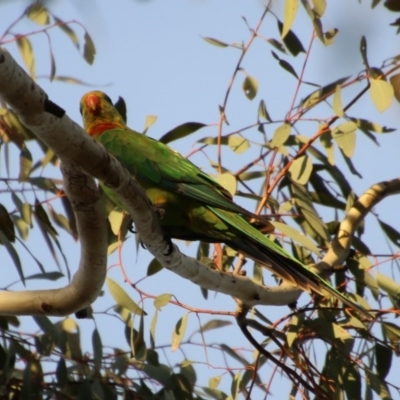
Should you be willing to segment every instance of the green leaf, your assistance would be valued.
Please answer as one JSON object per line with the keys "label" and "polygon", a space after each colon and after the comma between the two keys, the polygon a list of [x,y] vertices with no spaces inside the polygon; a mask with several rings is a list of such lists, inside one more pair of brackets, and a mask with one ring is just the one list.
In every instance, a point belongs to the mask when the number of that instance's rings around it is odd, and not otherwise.
{"label": "green leaf", "polygon": [[269,222],[280,232],[301,245],[314,253],[318,256],[320,256],[320,252],[318,248],[314,242],[308,237],[294,228],[286,224],[280,222],[274,221]]}
{"label": "green leaf", "polygon": [[341,78],[327,85],[320,88],[313,92],[304,99],[302,101],[302,106],[306,108],[310,108],[314,106],[320,102],[325,99],[336,90],[336,86],[338,85],[342,85],[343,83],[349,79],[349,77],[344,77],[346,78]]}
{"label": "green leaf", "polygon": [[93,41],[87,31],[86,30],[84,37],[84,42],[85,40],[84,47],[83,56],[87,63],[91,65],[92,64],[93,64],[96,52],[95,46]]}
{"label": "green leaf", "polygon": [[390,77],[390,83],[392,86],[394,91],[394,95],[397,101],[400,102],[400,74],[395,74]]}
{"label": "green leaf", "polygon": [[235,374],[232,380],[231,389],[232,400],[237,400],[241,381],[241,372],[239,372]]}
{"label": "green leaf", "polygon": [[212,330],[221,328],[232,325],[233,324],[229,321],[221,320],[217,319],[213,319],[206,322],[206,323],[202,325],[198,332],[204,332]]}
{"label": "green leaf", "polygon": [[383,380],[385,379],[391,367],[393,352],[393,350],[389,347],[379,343],[375,343],[375,352],[376,370],[379,377]]}
{"label": "green leaf", "polygon": [[400,285],[392,279],[387,276],[383,274],[378,272],[376,276],[377,283],[380,288],[399,301],[400,301]]}
{"label": "green leaf", "polygon": [[115,210],[114,210],[112,211],[111,211],[108,217],[108,219],[110,223],[111,229],[114,234],[114,235],[118,236],[120,232],[122,222],[124,218],[124,216],[123,212]]}
{"label": "green leaf", "polygon": [[160,295],[155,298],[153,303],[155,308],[159,311],[161,311],[161,308],[167,305],[173,296],[174,295],[167,293],[165,293]]}
{"label": "green leaf", "polygon": [[394,95],[394,91],[393,86],[389,83],[383,80],[379,79],[374,79],[370,78],[370,95],[373,102],[379,112],[385,111],[392,103]]}
{"label": "green leaf", "polygon": [[54,228],[50,221],[49,217],[37,198],[35,198],[35,205],[34,207],[35,211],[35,215],[43,228],[44,228],[46,232],[50,234],[53,238],[57,236],[57,232]]}
{"label": "green leaf", "polygon": [[154,349],[154,348],[156,344],[156,326],[158,318],[158,313],[157,308],[156,310],[151,321],[150,328],[150,340],[152,349]]}
{"label": "green leaf", "polygon": [[357,125],[352,121],[348,121],[343,123],[334,129],[331,134],[333,138],[346,156],[351,158],[354,153],[356,141],[356,137]]}
{"label": "green leaf", "polygon": [[149,263],[147,270],[147,276],[149,276],[153,275],[157,273],[164,268],[156,258],[152,258],[154,259]]}
{"label": "green leaf", "polygon": [[229,44],[227,44],[219,40],[213,38],[207,37],[202,37],[205,41],[215,46],[220,47],[229,47]]}
{"label": "green leaf", "polygon": [[283,38],[286,36],[294,22],[297,12],[299,4],[299,0],[285,0],[283,26],[281,36]]}
{"label": "green leaf", "polygon": [[280,58],[275,52],[271,51],[273,57],[279,61],[279,65],[288,72],[290,73],[298,79],[298,76],[293,67],[286,61]]}
{"label": "green leaf", "polygon": [[[273,47],[279,51],[280,51],[285,54],[287,54],[286,50],[282,43],[277,40],[273,38],[269,38],[271,39],[267,39],[267,42],[271,44]],[[282,26],[284,25],[282,24],[281,24]],[[288,36],[287,34],[286,38]]]}
{"label": "green leaf", "polygon": [[258,82],[255,78],[248,75],[246,75],[242,85],[243,90],[246,96],[249,100],[253,100],[257,94],[258,86]]}
{"label": "green leaf", "polygon": [[276,148],[282,146],[286,141],[289,137],[291,132],[291,125],[286,123],[277,128],[274,133],[273,137],[271,140],[267,145],[271,148]]}
{"label": "green leaf", "polygon": [[336,116],[341,117],[343,117],[344,113],[342,104],[341,95],[341,87],[340,85],[336,85],[336,87],[333,99],[332,107],[334,112]]}
{"label": "green leaf", "polygon": [[[304,52],[305,54],[305,50],[302,44],[298,38],[294,33],[292,30],[289,30],[283,39],[283,41],[285,45],[288,50],[293,56],[297,56],[300,52]],[[283,25],[281,21],[277,20],[279,32],[282,36],[283,26]],[[280,46],[273,46],[275,47],[279,50],[281,50]],[[270,41],[271,39],[267,41],[271,42]]]}
{"label": "green leaf", "polygon": [[327,3],[326,5],[326,0],[312,0],[312,2],[314,6],[313,11],[320,17],[322,17],[324,14],[326,9]]}
{"label": "green leaf", "polygon": [[172,352],[176,351],[179,347],[186,331],[187,325],[188,313],[181,318],[179,320],[176,324],[175,328],[172,335],[171,348]]}
{"label": "green leaf", "polygon": [[209,378],[208,384],[210,389],[216,389],[219,385],[221,381],[222,377],[223,376],[219,375],[214,377]]}
{"label": "green leaf", "polygon": [[247,150],[248,148],[249,150],[250,145],[249,141],[240,135],[230,135],[227,140],[227,142],[230,148],[237,154],[241,154]]}
{"label": "green leaf", "polygon": [[26,182],[28,179],[32,169],[32,156],[29,150],[26,147],[21,150],[20,155],[20,167],[19,176],[18,178],[19,182]]}
{"label": "green leaf", "polygon": [[367,56],[367,42],[365,36],[362,36],[360,43],[360,51],[363,62],[363,63],[369,73],[370,69]]}
{"label": "green leaf", "polygon": [[95,328],[92,335],[93,356],[93,360],[94,364],[98,371],[100,371],[102,366],[102,361],[103,355],[102,353],[103,347],[100,335],[97,329]]}
{"label": "green leaf", "polygon": [[49,24],[49,17],[48,13],[46,9],[41,3],[37,2],[34,2],[26,11],[26,13],[27,17],[39,25],[45,25]]}
{"label": "green leaf", "polygon": [[161,142],[165,144],[169,143],[175,140],[181,139],[191,134],[204,127],[209,126],[206,124],[195,122],[189,122],[178,126],[173,129],[162,136],[159,140]]}
{"label": "green leaf", "polygon": [[400,343],[400,327],[393,323],[389,322],[382,322],[382,329],[384,333],[389,339],[389,340],[393,346],[393,347],[397,349]]}
{"label": "green leaf", "polygon": [[258,110],[258,115],[259,117],[264,119],[270,122],[272,122],[272,119],[271,119],[267,110],[266,105],[263,99],[262,101],[261,99]]}
{"label": "green leaf", "polygon": [[382,400],[393,400],[393,398],[390,394],[388,387],[385,381],[381,380],[380,378],[367,368],[364,368],[365,373],[366,377],[366,385],[370,387]]}
{"label": "green leaf", "polygon": [[382,230],[383,230],[386,235],[390,240],[391,242],[397,246],[400,246],[400,233],[391,226],[387,224],[379,219],[378,220],[378,221]]}
{"label": "green leaf", "polygon": [[0,229],[10,242],[14,242],[15,240],[15,229],[14,224],[6,208],[1,204],[0,205]]}
{"label": "green leaf", "polygon": [[18,37],[16,41],[17,41],[17,46],[18,48],[24,63],[27,68],[32,79],[36,79],[35,65],[35,61],[32,47],[31,43],[29,39],[25,37]]}
{"label": "green leaf", "polygon": [[12,244],[2,230],[0,230],[0,243],[5,246],[5,247],[11,258],[16,268],[20,278],[23,284],[25,285],[25,280],[21,262],[18,254]]}
{"label": "green leaf", "polygon": [[72,29],[64,22],[58,18],[54,16],[53,15],[54,20],[57,25],[69,38],[77,49],[79,50],[79,42],[78,37]]}
{"label": "green leaf", "polygon": [[304,185],[308,182],[313,169],[313,165],[310,157],[304,155],[294,160],[292,164],[289,169],[290,178],[299,184]]}
{"label": "green leaf", "polygon": [[299,325],[299,317],[295,315],[291,318],[288,331],[286,337],[287,343],[290,348],[291,348],[295,340],[297,339],[301,325]]}
{"label": "green leaf", "polygon": [[149,128],[156,122],[157,118],[157,116],[155,115],[147,115],[146,118],[145,125],[143,130],[143,134],[146,135]]}
{"label": "green leaf", "polygon": [[110,292],[117,304],[125,308],[134,314],[139,315],[147,315],[129,296],[122,288],[120,285],[110,278],[106,278],[107,285]]}
{"label": "green leaf", "polygon": [[236,194],[237,188],[237,180],[235,176],[230,173],[222,173],[217,176],[216,181],[223,187],[233,196]]}

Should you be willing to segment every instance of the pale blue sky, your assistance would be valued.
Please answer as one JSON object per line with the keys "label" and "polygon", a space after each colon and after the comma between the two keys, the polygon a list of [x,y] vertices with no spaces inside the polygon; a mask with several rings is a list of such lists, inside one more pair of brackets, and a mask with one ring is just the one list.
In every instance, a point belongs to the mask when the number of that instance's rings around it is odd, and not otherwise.
{"label": "pale blue sky", "polygon": [[[56,29],[50,31],[57,67],[57,74],[77,78],[107,92],[114,101],[121,95],[127,103],[129,125],[136,130],[142,130],[147,115],[157,115],[158,121],[150,128],[149,135],[158,138],[177,125],[190,121],[212,124],[217,122],[219,117],[218,105],[222,103],[227,86],[240,54],[237,49],[215,47],[205,42],[201,36],[213,37],[228,43],[247,41],[250,35],[242,17],[254,28],[263,11],[264,2],[259,0],[194,0],[144,1],[120,0],[111,2],[90,0],[59,1],[48,2],[53,13],[64,21],[78,20],[87,28],[95,43],[97,52],[94,64],[90,66],[86,64],[63,33]],[[379,66],[382,60],[400,53],[399,38],[388,24],[395,19],[395,14],[369,10],[369,1],[361,4],[355,0],[337,0],[330,3],[323,19],[325,29],[339,28],[339,34],[334,44],[325,49],[317,40],[313,47],[304,79],[324,84],[346,75],[356,75],[363,68],[358,46],[362,34],[367,37],[370,65]],[[259,91],[254,101],[249,101],[242,92],[241,85],[245,75],[240,72],[228,103],[227,114],[230,126],[224,128],[224,134],[255,122],[259,100],[264,99],[273,119],[283,120],[289,107],[296,85],[295,78],[282,70],[271,56],[272,47],[261,39],[254,43],[242,66],[259,81]],[[377,147],[360,132],[357,136],[357,147],[353,160],[363,179],[347,174],[356,193],[360,194],[373,183],[398,176],[398,132],[378,137],[381,147]],[[197,287],[167,271],[162,272],[146,280],[139,286],[146,292],[153,294],[172,293],[182,302],[197,308],[233,311],[236,303],[225,295],[209,293],[209,301],[204,301]],[[53,101],[65,108],[70,117],[80,123],[79,106],[80,96],[92,88],[49,81],[44,78],[38,81]],[[351,116],[368,118],[389,127],[396,127],[399,122],[399,105],[396,101],[385,113],[379,114],[367,96],[350,112]],[[151,257],[142,248],[137,258],[134,241],[130,239],[123,249],[124,265],[131,279],[136,281],[144,276]],[[243,354],[252,361],[252,350],[237,327],[205,333],[207,343],[225,343],[236,348],[244,348]],[[174,324],[186,311],[171,305],[158,314],[157,344],[169,344]],[[127,348],[122,324],[117,324],[115,319],[96,317],[104,345]],[[37,61],[37,76],[47,76],[50,70],[47,38],[43,35],[35,35],[32,39]],[[365,240],[374,252],[389,253],[385,238],[373,234],[376,224],[373,217],[368,217]],[[29,1],[17,1],[1,4],[0,23],[2,29],[18,16]],[[382,219],[400,229],[400,214],[396,212],[396,199],[387,199],[375,209]],[[199,138],[216,135],[216,127],[210,126],[183,141],[172,143],[173,147],[187,155]],[[252,148],[238,159],[229,149],[223,151],[223,165],[235,171],[253,158],[256,150]],[[310,23],[301,7],[293,29],[307,48],[311,35]],[[199,384],[206,385],[209,377],[225,373],[225,369],[214,369],[203,365],[198,367]],[[186,358],[206,362],[205,350],[200,346],[184,346]],[[278,38],[275,19],[268,15],[261,30],[262,36]],[[91,352],[90,338],[94,322],[81,321],[84,349]],[[67,255],[73,271],[76,267],[78,246],[66,237]],[[272,320],[287,313],[287,309],[264,307],[259,310]],[[208,172],[215,173],[204,155],[199,153],[191,160]],[[105,287],[106,295],[94,303],[94,310],[102,311],[112,303]],[[304,58],[303,54],[294,58],[278,54],[299,71]],[[28,21],[15,27],[13,33],[26,33],[38,27]],[[171,365],[182,360],[181,352],[171,354],[168,345],[164,351]],[[190,314],[187,337],[199,327],[196,315]],[[210,365],[225,367],[220,355],[209,352]],[[29,257],[23,258],[27,276],[37,271]],[[149,315],[145,321],[148,330],[153,311],[152,300],[146,300],[145,308]],[[345,103],[363,86],[364,82],[343,94]],[[317,123],[312,123],[302,130],[303,135],[313,135],[317,129]],[[271,398],[280,398],[277,383],[283,380],[275,376]],[[255,129],[248,131],[248,139],[258,142],[263,138]],[[114,267],[108,274],[123,285],[121,273]],[[52,258],[41,257],[47,270],[54,270]],[[277,15],[282,16],[281,2],[276,0],[273,8]],[[301,88],[298,100],[311,92],[311,86]],[[216,148],[209,148],[206,153],[211,160],[216,160]],[[6,267],[12,282],[14,270],[11,261],[7,261]],[[221,386],[229,393],[230,377],[224,377]],[[31,237],[28,243],[32,246],[44,246],[43,242]],[[197,248],[196,243],[187,248],[182,244],[183,251],[192,254]],[[390,276],[390,263],[385,263],[380,270]],[[30,288],[43,287],[43,282],[29,282]],[[14,44],[6,46],[20,61]],[[73,23],[72,27],[82,39],[82,29]],[[126,289],[138,302],[138,295],[126,285]],[[236,199],[252,210],[255,204]],[[268,376],[273,368],[264,367],[263,376]],[[214,317],[202,314],[201,323]],[[267,127],[267,135],[271,136],[275,127]],[[309,297],[303,294],[300,303],[308,302]],[[326,117],[332,114],[325,106]],[[337,161],[341,162],[340,154],[336,152]],[[196,335],[196,342],[200,343],[200,336]],[[110,265],[116,260],[110,257]]]}

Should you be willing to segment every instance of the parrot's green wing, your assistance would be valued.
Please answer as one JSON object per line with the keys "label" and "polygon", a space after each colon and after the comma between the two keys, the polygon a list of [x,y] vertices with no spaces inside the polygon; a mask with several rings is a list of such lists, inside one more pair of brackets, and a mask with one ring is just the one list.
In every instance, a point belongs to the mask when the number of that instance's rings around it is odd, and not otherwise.
{"label": "parrot's green wing", "polygon": [[196,200],[209,206],[215,207],[253,217],[259,218],[252,213],[234,203],[229,192],[187,159],[164,144],[130,129],[114,129],[104,132],[99,138],[100,143],[112,154],[141,182],[150,182],[161,188],[187,197]]}

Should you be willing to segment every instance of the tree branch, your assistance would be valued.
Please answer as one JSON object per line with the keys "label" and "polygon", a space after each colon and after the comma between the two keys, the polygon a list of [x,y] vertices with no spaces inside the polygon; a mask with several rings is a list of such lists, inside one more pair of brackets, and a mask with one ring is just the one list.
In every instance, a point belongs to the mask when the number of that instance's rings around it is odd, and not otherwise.
{"label": "tree branch", "polygon": [[64,179],[64,187],[76,216],[78,232],[81,242],[81,258],[79,267],[70,284],[63,288],[48,290],[6,291],[0,291],[0,315],[37,315],[41,314],[57,316],[67,315],[84,308],[91,304],[98,296],[104,283],[106,274],[107,256],[107,227],[103,209],[99,201],[100,197],[99,192],[93,178],[89,177],[70,165],[64,163],[61,168]]}
{"label": "tree branch", "polygon": [[[0,94],[16,112],[23,123],[34,132],[37,137],[48,145],[66,165],[72,165],[87,174],[101,180],[117,193],[133,220],[147,249],[153,254],[164,267],[202,287],[236,297],[247,307],[258,305],[285,305],[295,302],[302,292],[285,283],[278,287],[268,287],[257,284],[248,278],[210,268],[183,254],[165,237],[158,220],[144,191],[116,159],[106,152],[103,146],[96,142],[79,126],[65,115],[63,110],[47,99],[47,95],[22,69],[5,50],[0,49]],[[92,246],[90,251],[103,252],[99,245],[103,241],[91,242],[92,231],[82,231],[81,235],[83,259],[84,246]],[[319,271],[328,273],[319,263],[315,268]],[[85,275],[87,271],[81,264],[79,274]],[[3,304],[0,313],[7,313],[7,304]],[[71,283],[76,290],[78,284],[74,279]],[[350,237],[357,227],[353,226]],[[84,217],[79,213],[78,221]],[[92,282],[87,282],[89,288]],[[0,303],[4,303],[1,297]]]}

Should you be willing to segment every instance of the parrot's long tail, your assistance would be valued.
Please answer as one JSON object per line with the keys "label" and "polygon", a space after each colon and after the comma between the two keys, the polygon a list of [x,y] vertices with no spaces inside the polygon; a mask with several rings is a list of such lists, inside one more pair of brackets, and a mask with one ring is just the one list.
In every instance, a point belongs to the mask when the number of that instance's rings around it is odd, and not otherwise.
{"label": "parrot's long tail", "polygon": [[247,236],[242,236],[229,241],[225,241],[228,246],[245,255],[251,258],[267,268],[283,279],[291,283],[295,286],[307,292],[313,291],[324,296],[331,295],[341,301],[349,307],[360,313],[369,319],[372,319],[371,314],[362,307],[350,300],[341,293],[335,289],[327,282],[304,265],[294,259],[287,257],[272,250],[266,246],[262,246],[259,242]]}

